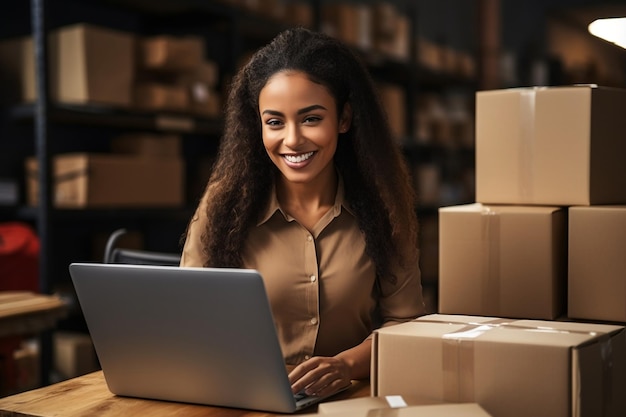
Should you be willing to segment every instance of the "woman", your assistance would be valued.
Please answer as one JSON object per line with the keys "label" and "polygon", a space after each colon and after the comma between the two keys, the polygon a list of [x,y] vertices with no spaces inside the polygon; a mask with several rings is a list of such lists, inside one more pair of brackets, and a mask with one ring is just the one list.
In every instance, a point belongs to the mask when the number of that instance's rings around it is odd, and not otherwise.
{"label": "woman", "polygon": [[264,278],[286,364],[295,366],[289,375],[293,391],[324,396],[345,387],[351,380],[369,377],[371,342],[369,336],[379,321],[384,326],[412,319],[424,313],[417,250],[417,225],[414,196],[402,155],[396,147],[369,74],[356,56],[336,39],[303,28],[286,30],[256,53],[234,78],[227,104],[225,130],[215,166],[204,195],[189,225],[180,266],[256,268]]}

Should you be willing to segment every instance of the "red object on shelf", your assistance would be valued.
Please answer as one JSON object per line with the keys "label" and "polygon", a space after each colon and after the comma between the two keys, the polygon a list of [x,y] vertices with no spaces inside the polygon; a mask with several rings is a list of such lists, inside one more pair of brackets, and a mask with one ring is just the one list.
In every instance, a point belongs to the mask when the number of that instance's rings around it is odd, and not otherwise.
{"label": "red object on shelf", "polygon": [[40,241],[32,227],[26,223],[18,222],[8,222],[4,223],[0,223],[0,290],[22,290],[34,292],[39,292],[39,284],[38,280],[39,270],[39,263]]}

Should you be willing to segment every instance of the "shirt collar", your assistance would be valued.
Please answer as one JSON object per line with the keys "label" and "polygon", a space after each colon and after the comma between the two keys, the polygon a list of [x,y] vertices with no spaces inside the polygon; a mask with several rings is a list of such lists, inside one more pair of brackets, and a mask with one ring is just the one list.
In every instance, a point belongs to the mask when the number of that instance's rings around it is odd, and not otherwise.
{"label": "shirt collar", "polygon": [[[275,183],[272,187],[269,201],[266,209],[257,224],[257,227],[268,221],[276,212],[280,212],[287,221],[295,220],[282,210],[277,198]],[[340,215],[342,207],[346,209],[351,215],[353,213],[345,199],[345,190],[342,176],[338,173],[338,182],[337,191],[333,208],[332,209],[334,213],[334,218]]]}

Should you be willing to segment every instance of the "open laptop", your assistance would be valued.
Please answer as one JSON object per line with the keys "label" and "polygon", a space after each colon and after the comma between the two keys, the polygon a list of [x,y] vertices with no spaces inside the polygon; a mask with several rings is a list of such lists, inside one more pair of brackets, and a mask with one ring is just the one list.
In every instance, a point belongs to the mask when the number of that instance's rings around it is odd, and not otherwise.
{"label": "open laptop", "polygon": [[287,413],[292,413],[324,399],[316,396],[293,396],[262,278],[257,271],[244,269],[200,268],[90,263],[71,263],[69,270],[109,390],[116,395]]}

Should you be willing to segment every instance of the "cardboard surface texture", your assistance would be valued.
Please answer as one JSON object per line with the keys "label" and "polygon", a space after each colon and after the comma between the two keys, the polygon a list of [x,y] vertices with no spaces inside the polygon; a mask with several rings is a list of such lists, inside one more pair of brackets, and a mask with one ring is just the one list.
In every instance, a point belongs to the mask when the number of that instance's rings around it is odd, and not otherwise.
{"label": "cardboard surface texture", "polygon": [[626,203],[626,165],[623,160],[626,149],[623,133],[626,129],[626,121],[621,110],[626,106],[626,89],[590,86],[519,88],[476,92],[476,202],[495,204],[586,205]]}
{"label": "cardboard surface texture", "polygon": [[439,208],[439,313],[462,314],[541,319],[554,319],[565,313],[567,266],[567,231],[566,208],[537,206],[499,206],[477,203]]}
{"label": "cardboard surface texture", "polygon": [[[54,203],[56,207],[64,208],[109,207],[177,207],[183,205],[184,164],[181,158],[147,158],[142,156],[106,154],[93,154],[77,153],[57,155],[54,159],[53,168],[55,180],[54,191]],[[30,157],[26,162],[28,194],[28,204],[33,205],[37,204],[37,161]]]}
{"label": "cardboard surface texture", "polygon": [[405,323],[380,329],[374,333],[372,364],[372,396],[416,395],[448,402],[476,402],[490,414],[500,417],[616,417],[626,415],[626,399],[623,394],[626,389],[626,331],[623,326],[551,321],[505,319],[490,317],[433,314]]}
{"label": "cardboard surface texture", "polygon": [[[413,406],[391,407],[387,406],[383,408],[371,408],[363,407],[364,402],[356,399],[343,401],[344,405],[332,412],[318,411],[318,414],[307,414],[307,416],[320,415],[324,415],[330,417],[490,417],[490,414],[477,404],[473,403],[452,404],[419,405]],[[348,404],[350,401],[355,401],[352,405]],[[320,404],[331,404],[333,402]]]}
{"label": "cardboard surface texture", "polygon": [[132,99],[131,89],[134,77],[134,58],[135,38],[131,33],[85,24],[76,24],[53,31],[50,36],[50,79],[51,97],[61,102],[76,104],[94,103],[126,107],[130,106]]}
{"label": "cardboard surface texture", "polygon": [[594,206],[590,207],[569,207],[568,317],[578,319],[626,322],[626,231],[626,206]]}

